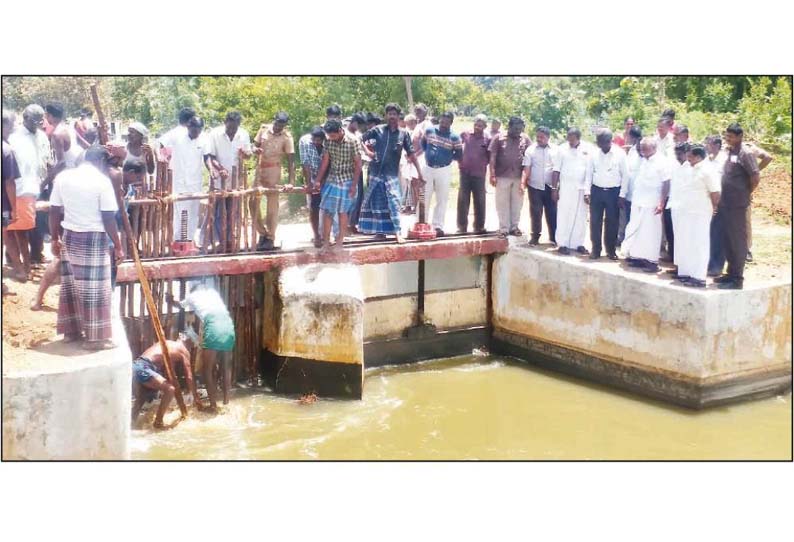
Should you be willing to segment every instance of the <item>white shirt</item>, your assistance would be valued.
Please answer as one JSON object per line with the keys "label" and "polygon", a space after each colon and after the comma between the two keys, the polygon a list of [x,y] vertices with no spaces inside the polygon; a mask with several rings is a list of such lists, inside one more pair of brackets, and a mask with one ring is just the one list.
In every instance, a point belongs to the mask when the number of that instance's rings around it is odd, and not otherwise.
{"label": "white shirt", "polygon": [[690,168],[691,175],[686,176],[683,183],[676,185],[676,207],[677,211],[707,215],[712,215],[713,207],[710,196],[711,192],[721,192],[721,180],[712,165],[703,160]]}
{"label": "white shirt", "polygon": [[558,148],[553,158],[553,171],[560,172],[560,183],[567,182],[577,183],[579,189],[584,189],[586,184],[586,176],[589,165],[588,164],[593,154],[593,147],[585,142],[580,141],[579,145],[574,149],[566,142]]}
{"label": "white shirt", "polygon": [[15,152],[21,177],[16,180],[16,196],[33,196],[38,197],[40,193],[40,184],[47,176],[47,165],[51,157],[51,150],[48,138],[43,130],[36,130],[33,134],[23,125],[17,128],[9,137],[9,142]]}
{"label": "white shirt", "polygon": [[669,160],[657,151],[649,158],[642,158],[640,164],[634,183],[634,191],[632,199],[632,203],[642,207],[655,207],[660,204],[663,182],[671,180],[671,165]]}
{"label": "white shirt", "polygon": [[633,195],[634,183],[641,161],[641,156],[635,145],[629,149],[627,156],[627,168],[628,178],[627,182],[622,185],[619,197],[624,198],[631,202]]}
{"label": "white shirt", "polygon": [[175,137],[172,143],[172,156],[170,162],[170,167],[173,171],[173,193],[190,192],[201,192],[203,187],[204,155],[209,154],[206,138],[200,136],[191,140],[186,130],[184,133]]}
{"label": "white shirt", "polygon": [[668,202],[666,207],[669,209],[680,208],[681,193],[678,187],[688,184],[693,174],[692,168],[689,162],[685,160],[682,164],[677,161],[673,164]]}
{"label": "white shirt", "polygon": [[187,126],[178,125],[167,132],[162,136],[158,140],[161,145],[167,148],[171,148],[176,140],[181,136],[188,133]]}
{"label": "white shirt", "polygon": [[214,288],[199,287],[187,295],[182,305],[187,310],[191,310],[203,321],[209,315],[228,315],[228,311],[223,300]]}
{"label": "white shirt", "polygon": [[624,184],[628,184],[628,171],[626,153],[616,145],[612,144],[609,152],[605,153],[599,148],[595,151],[591,160],[586,180],[586,190],[589,192],[591,184],[601,188],[622,188]]}
{"label": "white shirt", "polygon": [[207,138],[209,151],[226,170],[231,174],[232,168],[238,166],[238,151],[241,149],[246,152],[251,152],[251,144],[250,137],[247,131],[241,127],[238,128],[233,139],[230,140],[226,132],[226,126],[222,125],[212,129]]}
{"label": "white shirt", "polygon": [[669,158],[674,159],[675,155],[674,149],[675,147],[675,142],[673,133],[670,131],[665,138],[661,138],[657,132],[655,136],[655,139],[657,143],[657,152],[662,154]]}
{"label": "white shirt", "polygon": [[77,167],[64,170],[55,177],[53,184],[53,189],[50,200],[51,205],[64,207],[64,219],[61,224],[63,228],[75,232],[105,232],[101,212],[116,212],[118,208],[111,180],[90,163],[84,163]]}
{"label": "white shirt", "polygon": [[723,174],[725,164],[727,160],[727,154],[721,150],[714,158],[708,157],[707,159],[710,165],[720,181]]}
{"label": "white shirt", "polygon": [[523,166],[531,166],[529,182],[530,187],[540,190],[544,190],[546,185],[552,186],[552,177],[554,157],[557,148],[549,143],[544,147],[540,147],[537,143],[533,143],[525,152],[523,160]]}

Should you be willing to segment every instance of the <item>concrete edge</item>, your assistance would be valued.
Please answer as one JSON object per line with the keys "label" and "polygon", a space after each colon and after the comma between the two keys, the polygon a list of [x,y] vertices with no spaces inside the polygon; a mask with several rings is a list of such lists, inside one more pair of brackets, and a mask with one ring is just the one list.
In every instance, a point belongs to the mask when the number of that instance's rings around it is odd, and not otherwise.
{"label": "concrete edge", "polygon": [[698,379],[678,378],[670,374],[607,360],[562,346],[548,344],[501,329],[494,329],[491,344],[491,353],[507,355],[542,368],[625,390],[636,394],[693,409],[700,409],[748,400],[768,397],[790,390],[792,386],[791,366],[757,372],[747,372],[712,383]]}

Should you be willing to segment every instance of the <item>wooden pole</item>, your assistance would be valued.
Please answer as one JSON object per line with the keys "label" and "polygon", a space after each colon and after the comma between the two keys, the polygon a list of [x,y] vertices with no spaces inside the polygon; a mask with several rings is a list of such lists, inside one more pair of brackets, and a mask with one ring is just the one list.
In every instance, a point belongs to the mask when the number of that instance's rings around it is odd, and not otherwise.
{"label": "wooden pole", "polygon": [[[179,383],[173,371],[167,343],[156,308],[145,272],[143,268],[137,248],[133,242],[132,253],[138,275],[139,281],[149,309],[153,326],[162,350],[164,365],[167,379],[174,386],[177,403],[183,418],[187,416],[187,410]],[[104,117],[95,84],[90,87],[94,107],[101,124],[104,124]],[[124,229],[128,236],[132,237],[132,231],[127,214],[122,211],[121,216]],[[107,144],[107,130],[100,130],[100,144]],[[103,135],[106,140],[102,141]]]}

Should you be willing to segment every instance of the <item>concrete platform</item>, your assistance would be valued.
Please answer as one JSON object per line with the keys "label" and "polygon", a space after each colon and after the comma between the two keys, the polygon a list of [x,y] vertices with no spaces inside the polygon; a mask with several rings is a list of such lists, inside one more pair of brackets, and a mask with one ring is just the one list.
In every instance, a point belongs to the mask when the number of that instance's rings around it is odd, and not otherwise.
{"label": "concrete platform", "polygon": [[791,284],[787,281],[752,284],[742,291],[686,289],[661,275],[646,275],[609,260],[593,262],[540,249],[512,246],[509,253],[496,257],[493,273],[493,351],[513,355],[540,365],[694,408],[777,393],[791,387]]}
{"label": "concrete platform", "polygon": [[110,460],[129,459],[131,400],[131,355],[120,319],[114,314],[113,327],[113,339],[117,344],[116,348],[99,352],[89,352],[74,344],[57,340],[26,351],[18,360],[3,359],[2,392],[3,420],[2,429],[2,460]]}

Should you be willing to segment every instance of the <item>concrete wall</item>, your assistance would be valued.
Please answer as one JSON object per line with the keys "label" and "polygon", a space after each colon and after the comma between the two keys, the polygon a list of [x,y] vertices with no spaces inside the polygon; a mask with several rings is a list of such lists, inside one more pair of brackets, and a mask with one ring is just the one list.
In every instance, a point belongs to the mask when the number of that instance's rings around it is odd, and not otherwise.
{"label": "concrete wall", "polygon": [[[485,325],[487,321],[486,258],[477,256],[425,261],[425,315],[438,329],[451,329]],[[365,297],[364,316],[364,339],[368,340],[401,336],[406,327],[413,325],[417,304],[418,262],[387,263],[360,266],[363,292]]]}
{"label": "concrete wall", "polygon": [[275,391],[286,393],[312,393],[329,396],[361,397],[363,384],[363,296],[358,266],[349,264],[313,264],[270,271],[265,274],[262,339],[266,355],[265,372]]}
{"label": "concrete wall", "polygon": [[[791,374],[791,284],[768,285],[741,291],[695,290],[674,285],[667,279],[626,271],[613,263],[592,263],[539,250],[513,247],[509,253],[496,257],[493,273],[494,338],[558,359],[559,365],[576,364],[579,371],[594,370],[604,360],[612,365],[612,375],[603,375],[619,384],[629,368],[643,373],[643,385],[654,394],[674,381],[690,385],[688,393],[706,392],[708,387],[722,386],[719,396],[724,399],[734,394],[743,394],[785,381]],[[733,384],[745,387],[732,391],[724,388]],[[655,385],[649,376],[659,377]],[[746,387],[751,380],[758,385]]]}
{"label": "concrete wall", "polygon": [[75,346],[57,341],[26,352],[20,363],[3,361],[3,460],[109,460],[128,459],[130,454],[129,446],[131,405],[131,355],[120,319],[114,314],[113,335],[118,347],[112,350],[90,353]]}

